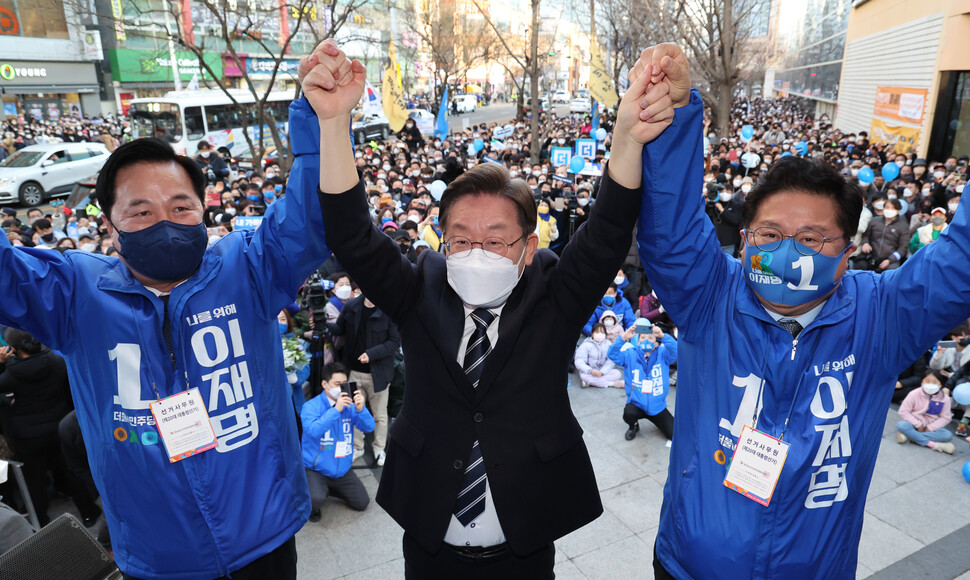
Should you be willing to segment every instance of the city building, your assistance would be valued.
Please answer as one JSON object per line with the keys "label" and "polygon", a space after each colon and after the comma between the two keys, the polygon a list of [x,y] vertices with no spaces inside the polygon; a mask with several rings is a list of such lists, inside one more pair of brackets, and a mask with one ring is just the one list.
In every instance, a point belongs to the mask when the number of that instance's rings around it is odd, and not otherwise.
{"label": "city building", "polygon": [[50,120],[72,115],[99,115],[101,111],[98,74],[92,61],[100,60],[100,43],[96,33],[88,33],[77,14],[68,9],[69,5],[59,0],[33,0],[29,2],[0,2],[0,96],[2,103],[0,118],[21,117]]}
{"label": "city building", "polygon": [[941,160],[949,156],[970,155],[970,12],[970,4],[960,0],[922,0],[918,2],[901,2],[894,0],[861,0],[852,5],[847,32],[836,126],[844,131],[868,131],[872,142],[893,142],[898,152],[915,151],[920,157]]}

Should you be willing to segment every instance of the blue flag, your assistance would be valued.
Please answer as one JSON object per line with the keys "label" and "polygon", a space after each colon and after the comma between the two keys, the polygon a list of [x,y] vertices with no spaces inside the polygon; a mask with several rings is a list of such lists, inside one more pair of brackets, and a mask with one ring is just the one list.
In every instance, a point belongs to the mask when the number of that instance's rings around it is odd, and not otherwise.
{"label": "blue flag", "polygon": [[442,140],[447,139],[449,132],[449,126],[447,118],[448,104],[448,88],[446,85],[440,104],[439,102],[439,107],[434,136]]}
{"label": "blue flag", "polygon": [[591,128],[591,135],[595,133],[598,129],[600,125],[600,120],[598,112],[598,101],[594,99],[592,101],[591,117],[592,115]]}

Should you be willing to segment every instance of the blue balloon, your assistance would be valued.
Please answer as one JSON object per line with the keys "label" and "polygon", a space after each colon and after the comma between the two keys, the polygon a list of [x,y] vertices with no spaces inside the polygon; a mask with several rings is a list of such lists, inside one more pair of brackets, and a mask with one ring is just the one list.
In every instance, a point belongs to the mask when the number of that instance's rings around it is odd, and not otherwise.
{"label": "blue balloon", "polygon": [[476,152],[481,151],[484,147],[484,141],[480,138],[476,138],[473,143]]}
{"label": "blue balloon", "polygon": [[970,460],[963,465],[962,469],[962,473],[965,478],[969,483],[970,481]]}
{"label": "blue balloon", "polygon": [[607,136],[607,131],[603,128],[598,128],[595,134],[596,139],[600,141],[604,141]]}
{"label": "blue balloon", "polygon": [[803,155],[807,154],[808,150],[807,143],[804,141],[798,141],[795,146],[797,151],[798,151],[799,155]]}
{"label": "blue balloon", "polygon": [[746,141],[750,141],[754,134],[754,128],[750,125],[744,125],[741,130],[741,137]]}
{"label": "blue balloon", "polygon": [[569,169],[572,174],[577,174],[585,168],[586,162],[585,158],[580,155],[574,155],[571,159],[569,165]]}
{"label": "blue balloon", "polygon": [[882,167],[881,172],[882,177],[888,182],[894,180],[900,174],[900,169],[898,165],[894,162],[888,162]]}
{"label": "blue balloon", "polygon": [[870,184],[874,181],[875,175],[871,168],[867,167],[864,167],[858,171],[858,178],[861,183],[866,185]]}
{"label": "blue balloon", "polygon": [[953,398],[958,404],[965,405],[970,404],[970,382],[964,382],[955,387],[952,394]]}

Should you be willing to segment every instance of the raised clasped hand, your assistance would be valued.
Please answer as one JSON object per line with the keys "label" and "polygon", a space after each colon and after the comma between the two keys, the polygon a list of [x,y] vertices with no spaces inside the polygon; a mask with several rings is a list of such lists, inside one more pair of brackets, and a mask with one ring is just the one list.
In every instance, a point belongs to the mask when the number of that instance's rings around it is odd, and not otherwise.
{"label": "raised clasped hand", "polygon": [[357,60],[350,60],[333,39],[328,39],[317,46],[312,54],[301,59],[298,74],[304,94],[320,121],[348,117],[353,109],[359,102],[365,86],[366,68]]}

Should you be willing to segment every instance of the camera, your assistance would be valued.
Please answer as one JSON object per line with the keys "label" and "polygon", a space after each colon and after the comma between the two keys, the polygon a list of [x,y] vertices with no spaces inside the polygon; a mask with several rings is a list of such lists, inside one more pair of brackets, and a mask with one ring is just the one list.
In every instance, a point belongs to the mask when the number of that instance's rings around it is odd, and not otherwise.
{"label": "camera", "polygon": [[346,394],[353,400],[354,393],[357,389],[357,383],[353,381],[348,381],[341,385],[341,391]]}
{"label": "camera", "polygon": [[304,289],[303,303],[304,307],[311,315],[315,329],[321,330],[326,328],[326,306],[328,303],[327,291],[334,288],[334,283],[326,279],[320,278],[318,273],[314,273],[310,280],[306,285]]}

